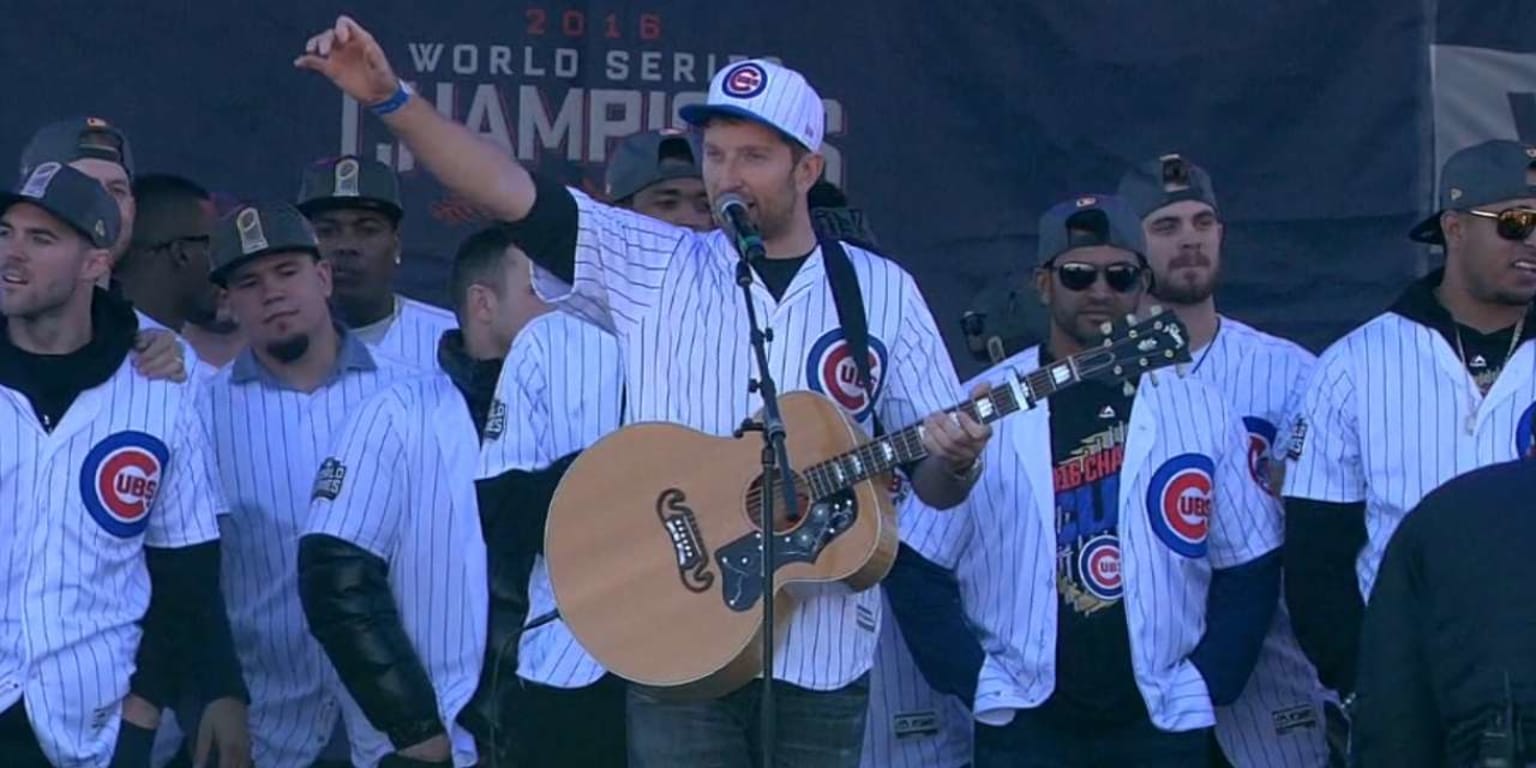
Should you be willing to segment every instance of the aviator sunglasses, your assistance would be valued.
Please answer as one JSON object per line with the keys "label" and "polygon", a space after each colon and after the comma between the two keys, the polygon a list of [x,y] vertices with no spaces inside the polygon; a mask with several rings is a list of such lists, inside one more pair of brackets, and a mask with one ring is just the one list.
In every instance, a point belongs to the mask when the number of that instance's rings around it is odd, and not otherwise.
{"label": "aviator sunglasses", "polygon": [[1142,267],[1130,264],[1112,264],[1101,268],[1081,262],[1067,262],[1054,267],[1055,272],[1062,285],[1069,290],[1076,292],[1084,291],[1093,286],[1101,273],[1107,285],[1113,290],[1120,293],[1127,293],[1137,288],[1142,272]]}
{"label": "aviator sunglasses", "polygon": [[1496,212],[1471,209],[1466,211],[1469,215],[1496,220],[1496,232],[1501,238],[1513,241],[1525,241],[1536,228],[1536,210],[1524,208],[1513,208]]}

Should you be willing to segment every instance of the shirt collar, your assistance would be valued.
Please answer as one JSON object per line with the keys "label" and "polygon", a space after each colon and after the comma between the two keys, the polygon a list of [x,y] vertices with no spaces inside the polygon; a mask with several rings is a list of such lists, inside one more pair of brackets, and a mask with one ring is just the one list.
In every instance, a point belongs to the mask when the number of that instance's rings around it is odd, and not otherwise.
{"label": "shirt collar", "polygon": [[[353,333],[340,324],[334,324],[338,334],[338,354],[330,376],[326,380],[327,386],[349,371],[372,371],[377,369],[377,365],[367,345]],[[293,389],[273,374],[267,368],[247,345],[236,357],[231,366],[231,381],[237,385],[256,381],[269,388],[276,389]]]}

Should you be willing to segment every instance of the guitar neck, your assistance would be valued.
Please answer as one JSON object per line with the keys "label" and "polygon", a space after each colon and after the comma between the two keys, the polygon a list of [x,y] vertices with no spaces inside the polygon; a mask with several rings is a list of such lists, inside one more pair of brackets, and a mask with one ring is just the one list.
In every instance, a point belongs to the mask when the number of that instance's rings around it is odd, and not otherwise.
{"label": "guitar neck", "polygon": [[[807,468],[801,472],[809,484],[813,499],[825,498],[899,466],[920,461],[928,456],[922,440],[923,425],[915,424],[868,442],[851,451]],[[1030,409],[1041,400],[1081,380],[1080,372],[1085,364],[1096,363],[1095,357],[1106,353],[1090,350],[1053,363],[1019,378],[1015,371],[1009,370],[1006,386],[996,387],[980,398],[963,402],[943,412],[950,415],[962,413],[981,423],[989,424],[1017,412]]]}

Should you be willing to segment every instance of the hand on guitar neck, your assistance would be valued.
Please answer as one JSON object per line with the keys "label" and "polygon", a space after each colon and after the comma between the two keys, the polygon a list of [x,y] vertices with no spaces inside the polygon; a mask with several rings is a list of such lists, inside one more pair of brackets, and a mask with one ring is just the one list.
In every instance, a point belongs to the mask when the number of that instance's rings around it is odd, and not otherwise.
{"label": "hand on guitar neck", "polygon": [[[928,457],[918,465],[911,478],[914,491],[925,504],[937,509],[949,509],[963,502],[979,474],[979,458],[992,434],[991,426],[980,422],[964,411],[932,414],[922,423],[921,438]],[[980,384],[969,393],[972,400],[980,400],[988,394],[990,387]]]}

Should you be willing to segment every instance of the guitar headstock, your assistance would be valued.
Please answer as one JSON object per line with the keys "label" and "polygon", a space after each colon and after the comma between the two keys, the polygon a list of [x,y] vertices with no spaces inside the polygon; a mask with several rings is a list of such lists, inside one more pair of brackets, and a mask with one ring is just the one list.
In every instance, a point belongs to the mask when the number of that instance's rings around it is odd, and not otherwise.
{"label": "guitar headstock", "polygon": [[1192,361],[1188,329],[1177,316],[1153,306],[1144,318],[1133,316],[1104,325],[1102,329],[1105,336],[1100,345],[1073,356],[1078,379],[1117,383],[1149,371]]}

